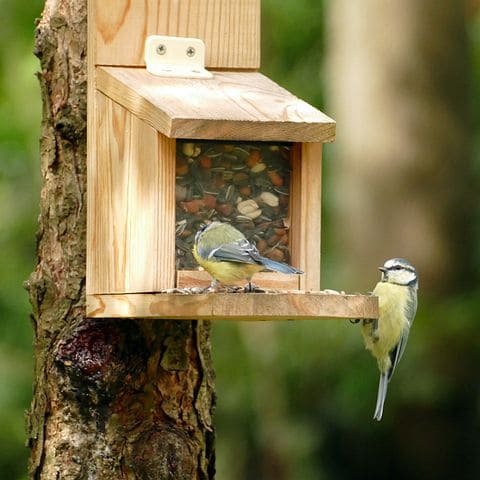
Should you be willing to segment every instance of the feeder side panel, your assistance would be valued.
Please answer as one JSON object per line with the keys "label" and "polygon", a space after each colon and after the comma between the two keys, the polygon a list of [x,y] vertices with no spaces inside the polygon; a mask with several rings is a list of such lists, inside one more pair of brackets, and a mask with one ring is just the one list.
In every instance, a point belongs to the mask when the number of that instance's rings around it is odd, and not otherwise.
{"label": "feeder side panel", "polygon": [[90,215],[88,252],[89,266],[89,293],[113,293],[153,291],[174,287],[174,160],[175,142],[160,135],[156,131],[123,108],[101,94],[97,92],[95,117],[97,132],[96,157],[91,160],[89,174],[92,190],[89,206]]}
{"label": "feeder side panel", "polygon": [[292,151],[292,187],[290,212],[291,210],[291,239],[292,263],[305,272],[300,278],[300,289],[307,291],[316,291],[320,289],[321,214],[321,184],[322,162],[322,143],[298,143]]}

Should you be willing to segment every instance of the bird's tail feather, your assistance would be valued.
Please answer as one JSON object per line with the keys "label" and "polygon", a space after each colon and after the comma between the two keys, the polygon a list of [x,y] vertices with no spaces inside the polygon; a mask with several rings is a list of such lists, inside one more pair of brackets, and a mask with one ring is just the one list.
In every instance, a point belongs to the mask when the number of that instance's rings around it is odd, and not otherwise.
{"label": "bird's tail feather", "polygon": [[262,262],[263,264],[267,269],[283,273],[290,274],[302,274],[303,272],[289,265],[282,263],[263,257],[262,258]]}
{"label": "bird's tail feather", "polygon": [[388,386],[388,375],[381,372],[379,383],[376,406],[374,416],[373,418],[378,421],[380,421],[382,417],[383,413],[384,404],[387,392]]}

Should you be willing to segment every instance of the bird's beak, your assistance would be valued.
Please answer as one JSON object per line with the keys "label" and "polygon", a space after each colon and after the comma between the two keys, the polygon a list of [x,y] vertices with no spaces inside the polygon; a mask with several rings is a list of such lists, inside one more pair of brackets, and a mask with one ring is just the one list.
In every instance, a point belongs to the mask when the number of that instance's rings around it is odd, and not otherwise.
{"label": "bird's beak", "polygon": [[386,281],[387,279],[387,269],[384,267],[378,267],[379,271],[381,271],[381,281]]}

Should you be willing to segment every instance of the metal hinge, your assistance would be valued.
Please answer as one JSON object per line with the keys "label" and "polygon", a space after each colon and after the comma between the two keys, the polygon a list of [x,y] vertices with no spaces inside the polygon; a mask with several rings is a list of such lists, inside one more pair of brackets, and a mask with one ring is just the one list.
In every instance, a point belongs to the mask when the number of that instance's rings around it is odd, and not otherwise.
{"label": "metal hinge", "polygon": [[198,78],[211,78],[214,76],[204,68],[205,60],[205,45],[202,40],[195,38],[164,36],[152,36],[147,37],[145,44],[145,59],[147,71],[155,75],[169,77]]}

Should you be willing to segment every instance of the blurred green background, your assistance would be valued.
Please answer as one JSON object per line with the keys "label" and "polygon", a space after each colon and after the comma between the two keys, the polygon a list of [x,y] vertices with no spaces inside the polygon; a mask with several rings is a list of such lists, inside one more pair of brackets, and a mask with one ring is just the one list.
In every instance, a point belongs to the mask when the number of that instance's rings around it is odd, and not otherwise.
{"label": "blurred green background", "polygon": [[[480,156],[479,147],[480,15],[475,1],[423,1],[262,0],[262,71],[286,88],[337,119],[337,144],[325,147],[322,252],[323,287],[365,292],[377,282],[377,268],[387,256],[406,255],[419,269],[421,277],[420,306],[407,351],[391,383],[383,420],[379,424],[372,421],[378,379],[375,361],[363,349],[357,325],[336,320],[256,324],[219,322],[214,328],[214,357],[217,374],[217,478],[223,480],[429,478],[473,479],[480,477],[480,337],[477,327],[480,317],[480,220]],[[40,182],[38,150],[42,101],[35,75],[39,65],[33,54],[34,20],[41,14],[42,0],[1,0],[0,51],[0,478],[16,480],[26,478],[24,415],[31,397],[32,339],[27,296],[21,285],[35,265],[35,236]]]}

